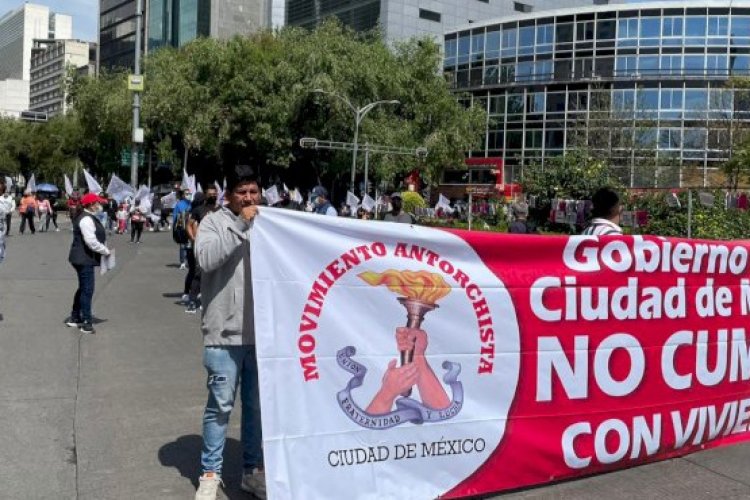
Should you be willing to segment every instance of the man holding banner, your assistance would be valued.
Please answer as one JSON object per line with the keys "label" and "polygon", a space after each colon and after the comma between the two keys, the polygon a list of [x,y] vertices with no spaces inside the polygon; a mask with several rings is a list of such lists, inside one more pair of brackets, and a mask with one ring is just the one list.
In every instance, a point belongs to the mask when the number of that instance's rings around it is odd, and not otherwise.
{"label": "man holding banner", "polygon": [[206,215],[201,224],[195,243],[195,255],[202,271],[201,291],[204,306],[202,321],[204,344],[203,362],[208,374],[207,383],[209,394],[203,417],[203,446],[201,456],[202,473],[195,500],[215,500],[221,481],[224,448],[229,417],[233,408],[238,387],[242,398],[242,436],[244,469],[241,488],[265,499],[265,482],[261,441],[261,423],[257,365],[255,345],[254,310],[251,282],[250,253],[250,236],[261,198],[260,186],[252,168],[247,166],[239,166],[228,176],[227,187],[228,206]]}

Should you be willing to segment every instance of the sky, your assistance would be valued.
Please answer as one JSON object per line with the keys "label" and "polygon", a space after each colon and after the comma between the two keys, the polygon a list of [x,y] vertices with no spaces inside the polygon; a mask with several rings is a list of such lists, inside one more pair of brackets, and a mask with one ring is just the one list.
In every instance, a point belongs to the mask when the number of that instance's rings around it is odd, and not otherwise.
{"label": "sky", "polygon": [[[73,36],[75,38],[87,41],[97,41],[97,32],[98,0],[34,0],[27,3],[31,3],[48,6],[53,11],[58,13],[71,15],[73,19]],[[6,13],[19,7],[24,3],[23,0],[0,0],[0,17]]]}

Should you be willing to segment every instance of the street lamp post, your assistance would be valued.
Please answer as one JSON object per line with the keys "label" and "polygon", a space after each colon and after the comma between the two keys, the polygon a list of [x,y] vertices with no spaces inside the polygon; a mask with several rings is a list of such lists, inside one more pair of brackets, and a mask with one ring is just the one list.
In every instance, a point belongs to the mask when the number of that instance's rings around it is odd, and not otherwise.
{"label": "street lamp post", "polygon": [[342,101],[352,110],[355,115],[355,131],[353,143],[353,148],[351,174],[351,188],[354,189],[358,149],[359,127],[367,113],[379,105],[386,104],[392,104],[390,105],[400,104],[399,100],[381,100],[373,102],[359,108],[355,107],[347,98],[339,94],[321,89],[316,89],[311,92],[324,94],[332,96]]}
{"label": "street lamp post", "polygon": [[[132,135],[131,158],[131,185],[136,188],[138,184],[139,150],[139,144],[144,140],[140,135],[140,121],[141,97],[139,91],[133,91],[133,116]],[[136,30],[135,45],[134,76],[141,76],[141,59],[142,41],[143,9],[142,0],[137,0],[136,5]]]}

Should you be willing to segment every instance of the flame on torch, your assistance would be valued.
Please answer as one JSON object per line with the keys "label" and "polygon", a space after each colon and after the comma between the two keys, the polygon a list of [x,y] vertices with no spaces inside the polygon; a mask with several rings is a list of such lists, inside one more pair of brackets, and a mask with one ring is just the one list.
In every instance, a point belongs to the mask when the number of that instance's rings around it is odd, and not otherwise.
{"label": "flame on torch", "polygon": [[449,294],[451,289],[441,275],[430,273],[426,271],[404,271],[388,270],[382,273],[364,272],[358,275],[363,281],[372,286],[386,285],[389,290],[406,298],[429,304],[434,304]]}

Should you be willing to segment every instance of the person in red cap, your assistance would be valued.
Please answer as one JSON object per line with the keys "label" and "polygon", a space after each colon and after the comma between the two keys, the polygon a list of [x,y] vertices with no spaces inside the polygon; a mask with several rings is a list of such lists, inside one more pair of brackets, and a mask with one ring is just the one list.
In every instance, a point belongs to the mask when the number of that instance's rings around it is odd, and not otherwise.
{"label": "person in red cap", "polygon": [[84,333],[95,333],[92,323],[92,301],[94,292],[95,280],[94,268],[100,265],[102,255],[109,256],[110,252],[106,245],[106,231],[97,216],[103,209],[103,205],[107,201],[93,193],[88,193],[81,198],[80,203],[84,210],[73,220],[73,228],[74,236],[69,255],[69,261],[76,271],[78,278],[78,288],[75,294],[74,301],[70,316],[66,319],[65,324],[70,327],[77,327]]}

